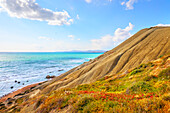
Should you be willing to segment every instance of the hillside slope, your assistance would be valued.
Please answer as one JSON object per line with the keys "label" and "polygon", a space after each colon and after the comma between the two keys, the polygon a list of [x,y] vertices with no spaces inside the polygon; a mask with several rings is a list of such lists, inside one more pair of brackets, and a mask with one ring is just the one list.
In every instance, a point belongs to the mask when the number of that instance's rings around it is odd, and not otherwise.
{"label": "hillside slope", "polygon": [[42,90],[43,88],[43,93],[49,92],[49,91],[60,88],[65,87],[72,87],[76,86],[80,84],[89,83],[93,82],[107,75],[112,75],[117,73],[118,72],[124,72],[131,68],[133,68],[137,66],[142,63],[146,63],[147,62],[155,59],[159,57],[158,56],[170,53],[170,27],[154,27],[152,28],[144,29],[140,31],[115,48],[94,59],[79,66],[63,74],[51,81],[41,86]]}
{"label": "hillside slope", "polygon": [[9,108],[5,108],[5,104],[1,104],[0,112],[4,112],[6,111],[14,113],[14,112],[29,113],[89,113],[95,112],[100,113],[107,113],[122,112],[135,113],[137,112],[142,113],[149,112],[168,113],[170,109],[170,55],[165,55],[167,56],[162,56],[158,59],[147,63],[146,64],[142,64],[137,67],[133,69],[129,69],[126,73],[119,73],[111,76],[107,76],[93,83],[80,85],[75,88],[66,88],[58,90],[55,90],[46,94],[35,95],[35,93],[31,95],[27,96],[21,96],[17,100],[8,99],[6,105]]}

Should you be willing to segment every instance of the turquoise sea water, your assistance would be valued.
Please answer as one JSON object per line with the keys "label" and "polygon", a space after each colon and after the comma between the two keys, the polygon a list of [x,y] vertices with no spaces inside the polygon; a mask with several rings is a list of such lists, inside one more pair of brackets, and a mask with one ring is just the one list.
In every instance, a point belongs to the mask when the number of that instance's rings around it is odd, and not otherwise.
{"label": "turquoise sea water", "polygon": [[[53,75],[57,76],[81,64],[102,54],[103,53],[60,53],[54,52],[56,53],[0,53],[0,97],[11,92],[21,88],[30,84],[36,83],[47,80],[45,77],[48,75]],[[21,82],[19,83],[15,83],[15,80]],[[62,70],[60,69],[64,69],[63,71],[59,71],[57,70]],[[11,86],[13,86],[12,90]]]}

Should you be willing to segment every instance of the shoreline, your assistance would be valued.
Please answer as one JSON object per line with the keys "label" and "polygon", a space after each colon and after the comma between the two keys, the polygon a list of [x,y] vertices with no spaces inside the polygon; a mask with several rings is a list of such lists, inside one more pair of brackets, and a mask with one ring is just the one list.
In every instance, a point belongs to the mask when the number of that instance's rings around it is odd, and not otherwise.
{"label": "shoreline", "polygon": [[42,83],[45,82],[44,80],[43,82],[41,82],[29,85],[17,90],[7,94],[1,97],[0,98],[0,103],[5,101],[9,98],[13,98],[14,96],[24,92],[27,90],[31,89],[33,87],[37,86]]}

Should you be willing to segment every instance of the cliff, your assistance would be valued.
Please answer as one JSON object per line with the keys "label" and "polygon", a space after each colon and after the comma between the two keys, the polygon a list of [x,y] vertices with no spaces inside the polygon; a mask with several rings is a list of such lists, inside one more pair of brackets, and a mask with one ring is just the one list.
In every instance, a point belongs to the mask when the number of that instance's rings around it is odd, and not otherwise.
{"label": "cliff", "polygon": [[134,35],[115,48],[94,59],[79,66],[57,77],[53,80],[46,83],[39,87],[40,88],[41,88],[43,93],[47,93],[52,90],[54,90],[60,88],[67,87],[71,88],[76,86],[80,84],[89,83],[93,82],[107,75],[113,75],[117,73],[118,72],[124,72],[131,68],[133,68],[139,65],[139,64],[148,62],[157,58],[161,55],[164,55],[170,53],[170,28],[168,27],[154,27],[152,28],[142,29]]}

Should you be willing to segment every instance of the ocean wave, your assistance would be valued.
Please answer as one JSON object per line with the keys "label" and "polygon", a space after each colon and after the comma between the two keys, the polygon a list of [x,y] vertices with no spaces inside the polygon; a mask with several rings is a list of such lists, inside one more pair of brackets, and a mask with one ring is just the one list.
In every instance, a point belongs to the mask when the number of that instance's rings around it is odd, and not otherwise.
{"label": "ocean wave", "polygon": [[68,62],[73,63],[81,63],[85,62],[85,59],[73,59],[75,60],[71,60]]}

